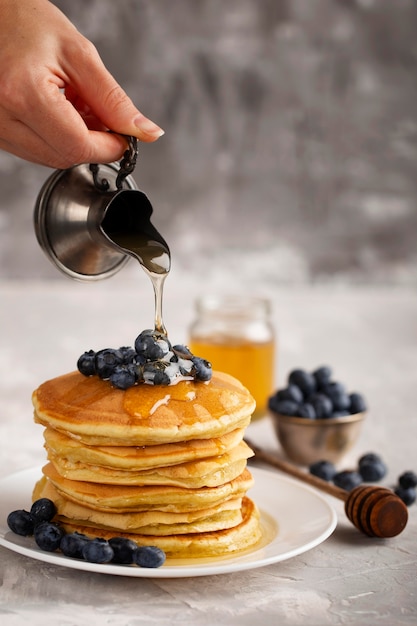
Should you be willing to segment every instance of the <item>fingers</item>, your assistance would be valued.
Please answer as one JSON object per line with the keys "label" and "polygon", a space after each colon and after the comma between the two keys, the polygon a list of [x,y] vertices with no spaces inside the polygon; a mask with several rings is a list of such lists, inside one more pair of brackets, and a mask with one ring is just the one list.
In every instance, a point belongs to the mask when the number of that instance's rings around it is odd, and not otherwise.
{"label": "fingers", "polygon": [[88,106],[97,118],[110,129],[121,134],[132,135],[145,142],[153,142],[165,133],[162,129],[138,110],[124,91],[107,70],[101,60],[94,46],[88,41],[81,38],[79,47],[71,49],[71,56],[62,60],[67,72],[71,91],[77,93],[78,99]]}
{"label": "fingers", "polygon": [[[87,128],[85,122],[68,102],[68,114],[50,119],[46,125],[42,107],[35,106],[36,114],[30,117],[30,125],[19,119],[6,118],[7,133],[0,133],[0,148],[26,160],[59,169],[65,169],[79,163],[108,163],[120,159],[127,147],[125,139],[119,135],[102,131],[99,120],[87,116],[86,121],[90,128]],[[0,128],[4,123],[3,117],[0,113]],[[76,119],[71,121],[71,115]]]}

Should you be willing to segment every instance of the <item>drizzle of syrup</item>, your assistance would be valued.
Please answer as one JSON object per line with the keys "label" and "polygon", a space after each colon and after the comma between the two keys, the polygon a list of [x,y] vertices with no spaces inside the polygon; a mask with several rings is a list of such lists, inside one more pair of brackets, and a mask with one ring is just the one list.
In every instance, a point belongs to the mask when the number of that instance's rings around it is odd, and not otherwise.
{"label": "drizzle of syrup", "polygon": [[170,251],[167,243],[151,223],[150,219],[153,209],[147,197],[142,192],[134,190],[124,190],[114,198],[108,207],[101,225],[102,230],[108,239],[124,252],[137,259],[151,280],[153,288],[155,301],[155,330],[167,335],[163,320],[162,307],[164,282],[170,270],[171,260]]}
{"label": "drizzle of syrup", "polygon": [[[220,378],[214,375],[209,384],[200,382],[197,386],[194,381],[183,380],[176,384],[167,386],[161,400],[161,387],[150,385],[133,386],[124,392],[123,405],[125,412],[137,419],[153,421],[154,420],[169,420],[169,426],[173,426],[188,423],[210,421],[214,418],[218,418],[229,413],[232,404],[242,407],[246,398],[248,405],[253,401],[246,390]],[[166,406],[167,411],[163,413],[156,410],[163,405]]]}

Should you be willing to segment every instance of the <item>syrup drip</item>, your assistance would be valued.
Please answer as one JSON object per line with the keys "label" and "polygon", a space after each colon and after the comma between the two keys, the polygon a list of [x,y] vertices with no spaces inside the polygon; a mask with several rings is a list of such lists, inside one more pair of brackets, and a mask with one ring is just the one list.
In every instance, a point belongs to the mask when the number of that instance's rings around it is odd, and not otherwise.
{"label": "syrup drip", "polygon": [[151,280],[153,288],[155,301],[155,330],[167,336],[167,332],[163,321],[162,308],[164,282],[170,270],[171,259],[168,245],[151,223],[152,206],[146,196],[141,192],[133,190],[125,190],[117,194],[108,207],[101,228],[109,240],[123,251],[137,259]]}

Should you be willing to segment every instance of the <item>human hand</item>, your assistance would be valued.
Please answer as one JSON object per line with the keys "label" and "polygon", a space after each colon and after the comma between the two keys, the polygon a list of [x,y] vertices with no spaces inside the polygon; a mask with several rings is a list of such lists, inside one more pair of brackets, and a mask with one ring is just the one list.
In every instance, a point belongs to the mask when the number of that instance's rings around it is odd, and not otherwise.
{"label": "human hand", "polygon": [[0,148],[29,161],[61,169],[83,162],[106,163],[119,159],[127,147],[125,141],[119,134],[132,135],[145,142],[153,142],[165,132],[141,113],[105,67],[92,43],[82,36],[58,8],[46,0],[0,0]]}

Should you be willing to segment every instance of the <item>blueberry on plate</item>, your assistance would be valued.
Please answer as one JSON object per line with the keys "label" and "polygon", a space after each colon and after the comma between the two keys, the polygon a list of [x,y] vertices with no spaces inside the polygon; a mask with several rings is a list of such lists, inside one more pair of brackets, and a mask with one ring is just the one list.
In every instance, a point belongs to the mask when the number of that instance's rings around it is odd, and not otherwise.
{"label": "blueberry on plate", "polygon": [[112,560],[113,563],[122,564],[126,564],[126,565],[134,563],[134,556],[138,548],[137,544],[131,540],[124,537],[116,537],[109,539],[109,544],[113,550],[114,554]]}
{"label": "blueberry on plate", "polygon": [[311,474],[329,482],[332,481],[336,473],[336,469],[333,463],[327,460],[320,460],[310,465],[309,470]]}
{"label": "blueberry on plate", "polygon": [[60,545],[60,549],[64,555],[73,558],[83,559],[83,549],[86,543],[91,540],[85,535],[77,532],[73,532],[64,535],[61,540]]}
{"label": "blueberry on plate", "polygon": [[12,532],[21,536],[26,536],[33,535],[34,527],[34,521],[31,515],[28,511],[24,510],[16,510],[8,514],[7,521],[8,526]]}
{"label": "blueberry on plate", "polygon": [[108,541],[102,538],[95,538],[85,543],[82,549],[82,554],[84,559],[89,562],[94,563],[106,563],[110,562],[113,558],[114,552]]}
{"label": "blueberry on plate", "polygon": [[134,556],[135,562],[138,566],[148,568],[156,568],[161,566],[165,562],[166,558],[164,551],[159,548],[155,546],[142,546],[137,549]]}
{"label": "blueberry on plate", "polygon": [[405,488],[399,485],[394,489],[395,494],[408,506],[412,505],[415,502],[417,493],[415,488],[411,487]]}
{"label": "blueberry on plate", "polygon": [[406,489],[411,487],[412,488],[416,488],[417,486],[417,475],[415,472],[411,471],[407,471],[402,473],[399,477],[398,481],[400,486]]}
{"label": "blueberry on plate", "polygon": [[90,350],[83,353],[79,358],[77,362],[77,367],[80,372],[81,373],[86,376],[91,376],[96,374],[96,367],[95,356],[96,354],[94,350]]}
{"label": "blueberry on plate", "polygon": [[347,491],[350,491],[354,488],[358,486],[362,483],[362,478],[360,474],[356,471],[352,470],[343,470],[343,471],[336,473],[333,478],[333,481],[335,485]]}
{"label": "blueberry on plate", "polygon": [[53,501],[47,498],[41,498],[33,502],[30,512],[33,519],[35,525],[40,523],[44,521],[51,521],[55,515],[57,511],[56,507]]}
{"label": "blueberry on plate", "polygon": [[313,375],[302,369],[296,369],[291,371],[288,377],[288,382],[295,385],[299,387],[305,396],[308,396],[315,392],[317,388],[316,380]]}
{"label": "blueberry on plate", "polygon": [[53,552],[59,548],[62,539],[64,535],[64,531],[56,524],[45,521],[34,527],[34,536],[37,546],[45,551]]}

